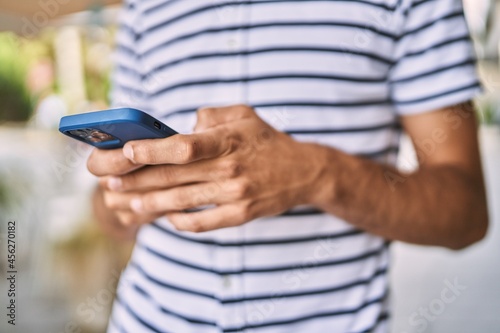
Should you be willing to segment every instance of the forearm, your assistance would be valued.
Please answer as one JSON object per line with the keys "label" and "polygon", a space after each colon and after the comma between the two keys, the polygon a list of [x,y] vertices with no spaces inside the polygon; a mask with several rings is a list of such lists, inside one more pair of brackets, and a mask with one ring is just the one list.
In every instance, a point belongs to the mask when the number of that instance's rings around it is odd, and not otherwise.
{"label": "forearm", "polygon": [[456,250],[483,238],[486,229],[487,217],[486,202],[482,177],[472,177],[458,167],[451,165],[429,166],[408,175],[403,174],[394,168],[345,154],[329,148],[320,147],[325,157],[320,179],[318,183],[315,204],[322,209],[351,223],[359,228],[386,238],[420,244],[445,246]]}
{"label": "forearm", "polygon": [[93,197],[93,209],[95,217],[97,221],[103,230],[109,235],[115,238],[123,240],[134,240],[137,232],[137,225],[132,225],[126,226],[121,223],[118,217],[114,211],[110,209],[105,205],[104,196],[103,190],[101,186],[97,186],[95,190]]}

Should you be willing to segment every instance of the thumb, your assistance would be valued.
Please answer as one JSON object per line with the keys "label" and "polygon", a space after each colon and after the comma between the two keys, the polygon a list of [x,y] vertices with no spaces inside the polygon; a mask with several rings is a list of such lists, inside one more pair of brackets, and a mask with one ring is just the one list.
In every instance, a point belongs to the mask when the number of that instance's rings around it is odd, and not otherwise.
{"label": "thumb", "polygon": [[202,108],[198,110],[197,115],[197,121],[196,125],[194,129],[195,132],[200,132],[216,126],[244,119],[254,117],[258,117],[254,110],[250,106],[244,105],[234,105],[232,106],[218,107],[214,107]]}

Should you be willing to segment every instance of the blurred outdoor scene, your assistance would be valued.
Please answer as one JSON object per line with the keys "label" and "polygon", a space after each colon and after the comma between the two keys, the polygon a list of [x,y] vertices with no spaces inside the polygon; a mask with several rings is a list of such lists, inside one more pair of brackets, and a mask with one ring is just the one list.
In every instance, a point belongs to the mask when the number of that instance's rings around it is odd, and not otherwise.
{"label": "blurred outdoor scene", "polygon": [[[110,74],[113,66],[113,45],[120,5],[108,3],[120,1],[81,1],[86,4],[69,15],[58,9],[57,13],[48,11],[38,1],[24,1],[25,10],[15,13],[11,3],[0,0],[0,296],[2,310],[7,305],[6,254],[7,222],[16,220],[17,268],[17,319],[15,329],[3,318],[0,322],[0,332],[47,333],[78,332],[104,332],[120,272],[127,261],[132,245],[107,238],[100,230],[92,216],[90,199],[97,180],[86,171],[86,159],[90,151],[89,147],[66,138],[57,131],[59,120],[64,115],[104,109],[109,105]],[[461,252],[396,243],[393,247],[393,331],[399,333],[430,332],[500,332],[500,186],[500,0],[470,0],[465,1],[470,28],[476,45],[480,73],[486,92],[476,101],[481,128],[480,138],[490,205],[491,224],[488,236],[483,242]],[[465,289],[461,290],[454,301],[437,310],[442,291],[457,280]],[[410,144],[403,139],[401,160],[407,161],[414,158]],[[417,318],[425,318],[425,330],[411,322]],[[428,318],[421,314],[421,308],[432,310]]]}

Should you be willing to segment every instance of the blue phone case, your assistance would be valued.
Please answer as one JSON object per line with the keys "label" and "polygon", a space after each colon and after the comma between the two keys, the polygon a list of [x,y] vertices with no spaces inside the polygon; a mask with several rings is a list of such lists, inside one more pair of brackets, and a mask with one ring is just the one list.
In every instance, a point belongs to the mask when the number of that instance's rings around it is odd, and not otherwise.
{"label": "blue phone case", "polygon": [[[72,138],[89,144],[101,149],[112,149],[121,148],[128,141],[145,139],[164,138],[177,134],[177,132],[146,113],[132,108],[121,108],[116,109],[72,115],[61,118],[59,129],[60,132]],[[94,140],[105,140],[100,142]]]}

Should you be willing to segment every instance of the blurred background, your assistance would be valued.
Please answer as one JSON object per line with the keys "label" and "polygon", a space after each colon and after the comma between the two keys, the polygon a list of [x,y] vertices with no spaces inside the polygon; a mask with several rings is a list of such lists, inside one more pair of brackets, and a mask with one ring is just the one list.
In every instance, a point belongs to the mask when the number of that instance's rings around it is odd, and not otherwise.
{"label": "blurred background", "polygon": [[[90,212],[90,196],[96,181],[86,170],[85,162],[90,151],[88,147],[65,138],[56,131],[62,115],[102,109],[108,105],[109,75],[113,65],[112,50],[120,4],[119,0],[44,1],[32,0],[14,1],[0,0],[0,296],[2,308],[7,304],[7,281],[6,230],[8,220],[17,220],[17,321],[15,329],[8,324],[5,318],[0,321],[0,332],[80,333],[104,332],[118,276],[129,256],[132,244],[110,240],[101,233]],[[395,243],[392,248],[394,264],[392,271],[393,333],[433,332],[500,332],[500,65],[500,0],[464,0],[466,12],[479,61],[478,69],[486,91],[477,101],[481,146],[490,204],[491,226],[485,241],[460,252]],[[411,143],[402,141],[401,167],[415,166]],[[442,292],[451,284],[457,283],[464,287],[450,304],[441,302]],[[425,309],[431,314],[427,318],[422,314]]]}

